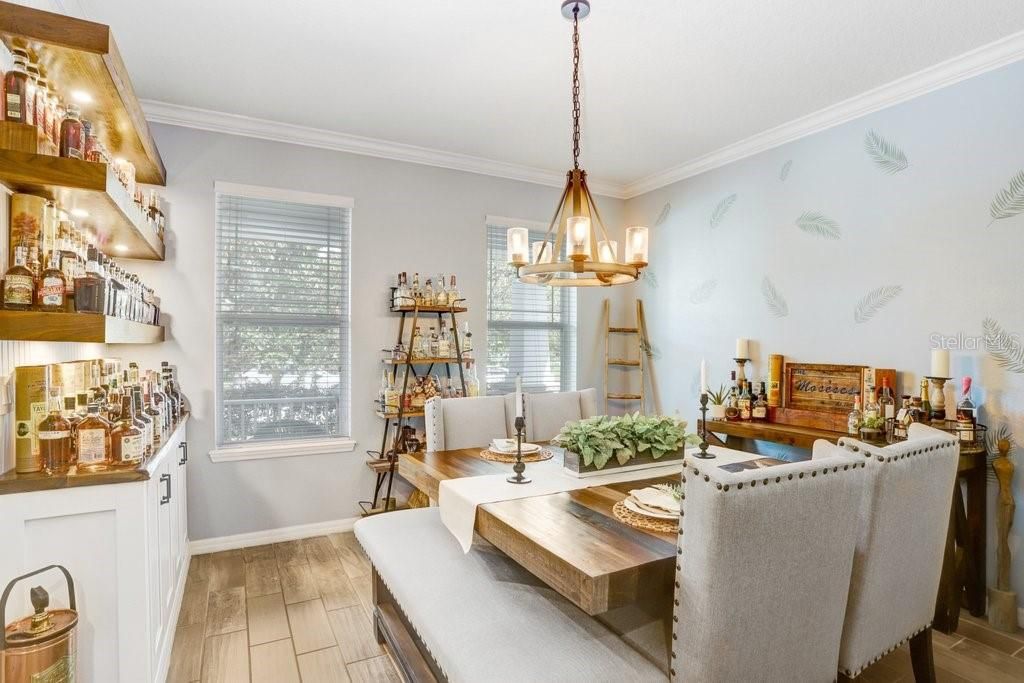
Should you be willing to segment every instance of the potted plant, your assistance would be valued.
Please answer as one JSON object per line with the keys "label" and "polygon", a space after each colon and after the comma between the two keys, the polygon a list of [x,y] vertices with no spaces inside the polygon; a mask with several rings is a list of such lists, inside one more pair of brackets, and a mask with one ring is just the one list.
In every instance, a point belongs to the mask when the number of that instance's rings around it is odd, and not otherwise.
{"label": "potted plant", "polygon": [[864,419],[859,429],[860,437],[863,441],[870,443],[885,443],[884,435],[885,419],[880,416],[872,416]]}
{"label": "potted plant", "polygon": [[598,416],[567,423],[553,442],[565,448],[563,463],[565,468],[578,476],[588,476],[606,470],[627,470],[649,468],[682,459],[684,446],[688,443],[693,444],[699,440],[696,435],[686,433],[686,422],[667,416],[645,416],[636,413],[618,417]]}
{"label": "potted plant", "polygon": [[715,391],[708,390],[708,397],[710,406],[709,411],[709,418],[715,420],[724,420],[726,417],[726,400],[728,397],[728,392],[724,385],[720,385],[719,390]]}

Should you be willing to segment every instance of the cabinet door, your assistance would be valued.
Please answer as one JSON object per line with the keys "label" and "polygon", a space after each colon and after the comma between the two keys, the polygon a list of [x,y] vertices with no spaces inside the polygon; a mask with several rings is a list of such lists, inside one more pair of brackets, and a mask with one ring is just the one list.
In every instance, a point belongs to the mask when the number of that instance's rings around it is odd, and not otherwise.
{"label": "cabinet door", "polygon": [[158,488],[159,496],[153,503],[157,505],[156,546],[158,561],[158,570],[160,633],[157,639],[160,643],[166,635],[165,631],[173,631],[173,625],[168,625],[170,606],[173,595],[171,544],[171,500],[173,496],[173,477],[170,464],[176,465],[176,461],[168,459],[159,468]]}
{"label": "cabinet door", "polygon": [[188,470],[188,445],[186,436],[183,432],[181,443],[181,452],[179,458],[179,473],[177,501],[178,505],[177,509],[179,522],[178,529],[180,544],[180,551],[177,564],[179,573],[184,570],[185,564],[189,553],[188,548],[188,530],[187,497],[188,488],[187,484]]}

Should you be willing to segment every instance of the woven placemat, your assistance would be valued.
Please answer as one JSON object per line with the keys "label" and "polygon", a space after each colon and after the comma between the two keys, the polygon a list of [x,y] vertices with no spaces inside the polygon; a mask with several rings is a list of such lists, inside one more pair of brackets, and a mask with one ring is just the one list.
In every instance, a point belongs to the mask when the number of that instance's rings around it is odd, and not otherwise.
{"label": "woven placemat", "polygon": [[664,520],[646,516],[636,513],[629,509],[624,505],[623,500],[615,503],[612,509],[614,516],[620,521],[632,527],[645,530],[669,533],[675,533],[678,529],[678,519]]}
{"label": "woven placemat", "polygon": [[[483,459],[503,463],[513,463],[517,460],[514,454],[497,453],[487,449],[480,451],[480,455]],[[544,461],[553,458],[553,452],[549,449],[543,449],[538,452],[522,455],[522,461],[526,463]]]}

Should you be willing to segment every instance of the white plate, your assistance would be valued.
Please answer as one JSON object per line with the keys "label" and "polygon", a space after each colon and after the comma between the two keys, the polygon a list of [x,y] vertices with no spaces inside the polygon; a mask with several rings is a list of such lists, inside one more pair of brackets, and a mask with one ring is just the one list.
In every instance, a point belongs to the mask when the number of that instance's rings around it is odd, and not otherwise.
{"label": "white plate", "polygon": [[678,514],[671,514],[667,513],[663,514],[654,513],[641,507],[635,503],[632,499],[627,497],[623,502],[626,508],[633,512],[647,517],[666,520],[674,520],[678,518]]}
{"label": "white plate", "polygon": [[[522,454],[530,454],[538,452],[541,450],[541,446],[536,444],[528,443],[524,442],[522,445]],[[513,455],[516,453],[515,444],[513,444],[511,450],[506,451],[504,450],[495,450],[493,443],[489,448],[490,451],[503,455]]]}

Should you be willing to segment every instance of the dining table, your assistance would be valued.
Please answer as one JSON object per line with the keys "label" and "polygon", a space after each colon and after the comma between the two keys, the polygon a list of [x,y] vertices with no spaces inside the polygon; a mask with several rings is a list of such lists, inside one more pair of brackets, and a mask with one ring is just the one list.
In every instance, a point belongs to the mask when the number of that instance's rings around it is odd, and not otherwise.
{"label": "dining table", "polygon": [[[628,497],[630,490],[661,484],[679,484],[680,474],[654,476],[641,468],[628,480],[572,490],[480,504],[476,509],[474,532],[591,616],[632,604],[672,596],[678,532],[657,531],[630,526],[616,518],[612,510],[616,503]],[[480,456],[485,446],[452,450],[401,454],[398,463],[399,474],[434,502],[438,501],[441,482],[449,479],[511,473],[511,464],[492,461]],[[750,459],[752,455],[718,447],[723,462]],[[562,458],[561,449],[553,448],[553,458]],[[532,468],[527,464],[526,475]]]}

